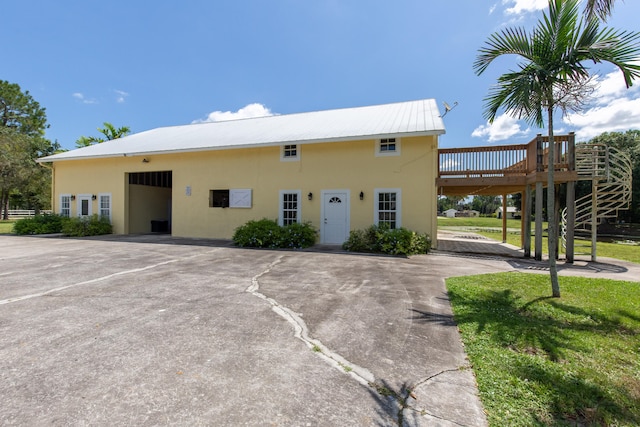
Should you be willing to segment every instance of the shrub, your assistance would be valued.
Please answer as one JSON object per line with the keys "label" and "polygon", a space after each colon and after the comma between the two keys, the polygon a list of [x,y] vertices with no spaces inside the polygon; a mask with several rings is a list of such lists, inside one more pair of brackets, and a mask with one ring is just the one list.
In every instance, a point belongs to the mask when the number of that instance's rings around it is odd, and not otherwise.
{"label": "shrub", "polygon": [[386,224],[382,224],[378,226],[374,225],[364,230],[355,230],[350,232],[349,239],[343,244],[343,248],[348,251],[361,252],[381,253],[392,255],[404,255],[427,254],[431,247],[431,238],[426,234],[421,234],[408,230],[404,228],[392,229]]}
{"label": "shrub", "polygon": [[378,231],[378,226],[373,225],[363,230],[355,230],[351,231],[348,240],[343,245],[343,249],[355,252],[360,252],[375,253],[380,252],[376,235]]}
{"label": "shrub", "polygon": [[69,218],[65,223],[61,231],[66,235],[73,237],[78,237],[112,234],[112,225],[107,217],[100,217],[97,215],[93,215],[88,217],[79,217]]}
{"label": "shrub", "polygon": [[279,226],[276,221],[267,219],[252,220],[241,226],[236,229],[232,238],[233,242],[238,246],[243,247],[274,248],[302,248],[311,246],[315,243],[316,237],[316,230],[308,223],[299,224],[295,223],[287,226]]}
{"label": "shrub", "polygon": [[282,227],[281,245],[280,247],[287,248],[302,248],[309,247],[315,244],[317,232],[308,221],[305,223],[295,223]]}
{"label": "shrub", "polygon": [[20,219],[14,225],[13,233],[20,235],[50,234],[57,233],[61,233],[64,223],[68,221],[68,218],[55,214],[45,214],[41,215],[37,215],[33,217]]}

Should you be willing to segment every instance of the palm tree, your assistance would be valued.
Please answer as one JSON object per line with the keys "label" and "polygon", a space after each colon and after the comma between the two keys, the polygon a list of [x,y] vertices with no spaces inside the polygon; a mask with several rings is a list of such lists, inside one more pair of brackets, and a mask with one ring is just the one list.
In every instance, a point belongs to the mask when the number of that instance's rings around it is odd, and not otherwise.
{"label": "palm tree", "polygon": [[116,129],[112,124],[108,122],[104,122],[104,128],[98,128],[98,131],[102,133],[105,136],[106,140],[110,140],[117,139],[123,137],[127,135],[131,132],[129,126],[123,126]]}
{"label": "palm tree", "polygon": [[104,137],[94,137],[92,136],[88,137],[82,136],[76,141],[76,147],[80,148],[104,142],[110,140],[117,139],[123,137],[127,135],[131,132],[129,126],[123,126],[119,128],[115,128],[112,124],[108,122],[103,122],[104,128],[97,128],[98,131],[104,135]]}
{"label": "palm tree", "polygon": [[[549,133],[549,165],[555,165],[554,153],[553,114],[557,107],[564,111],[580,109],[590,91],[590,74],[586,64],[589,60],[595,63],[608,62],[621,69],[627,88],[631,86],[634,79],[640,76],[640,65],[631,63],[640,59],[640,33],[614,30],[609,28],[600,29],[600,22],[594,18],[580,19],[579,0],[550,0],[548,13],[544,13],[533,32],[529,34],[522,28],[506,28],[490,36],[485,46],[480,49],[474,64],[476,75],[481,75],[495,59],[504,55],[515,55],[521,59],[517,71],[512,71],[499,77],[497,85],[493,87],[486,99],[485,116],[492,123],[499,109],[504,108],[506,113],[543,128],[546,114]],[[549,263],[553,297],[560,297],[555,256],[557,245],[557,234],[555,212],[554,167],[548,167],[548,198],[547,209],[549,225],[548,237]]]}

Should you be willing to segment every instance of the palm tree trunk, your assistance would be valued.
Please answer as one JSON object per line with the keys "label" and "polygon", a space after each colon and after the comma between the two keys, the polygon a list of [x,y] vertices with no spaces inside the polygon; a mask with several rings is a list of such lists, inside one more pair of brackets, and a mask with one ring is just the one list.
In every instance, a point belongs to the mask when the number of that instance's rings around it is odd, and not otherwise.
{"label": "palm tree trunk", "polygon": [[557,233],[555,209],[555,145],[553,129],[553,104],[549,104],[548,111],[549,140],[548,149],[548,171],[547,194],[548,237],[549,270],[553,297],[560,297],[560,291],[558,279],[556,260],[557,237]]}

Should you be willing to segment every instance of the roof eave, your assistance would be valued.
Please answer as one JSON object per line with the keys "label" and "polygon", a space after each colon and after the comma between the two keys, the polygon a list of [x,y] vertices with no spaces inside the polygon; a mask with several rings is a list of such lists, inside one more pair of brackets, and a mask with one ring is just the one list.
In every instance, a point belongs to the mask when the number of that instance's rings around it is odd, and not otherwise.
{"label": "roof eave", "polygon": [[172,154],[198,152],[256,148],[263,147],[276,147],[285,144],[291,144],[302,145],[311,144],[356,141],[393,137],[405,137],[438,136],[446,133],[445,129],[437,129],[426,131],[391,133],[370,135],[302,140],[293,140],[269,143],[231,145],[212,147],[212,146],[191,148],[132,152],[68,157],[54,158],[56,155],[44,157],[36,160],[39,163],[50,163],[60,161],[67,161],[111,158],[143,156],[150,155]]}

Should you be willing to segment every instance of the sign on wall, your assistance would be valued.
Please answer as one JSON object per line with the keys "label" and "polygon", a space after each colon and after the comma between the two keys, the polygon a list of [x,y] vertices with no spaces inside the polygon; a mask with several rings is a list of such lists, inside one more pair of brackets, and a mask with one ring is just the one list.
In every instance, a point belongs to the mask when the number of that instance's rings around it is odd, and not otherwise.
{"label": "sign on wall", "polygon": [[252,189],[229,189],[229,208],[252,208]]}

